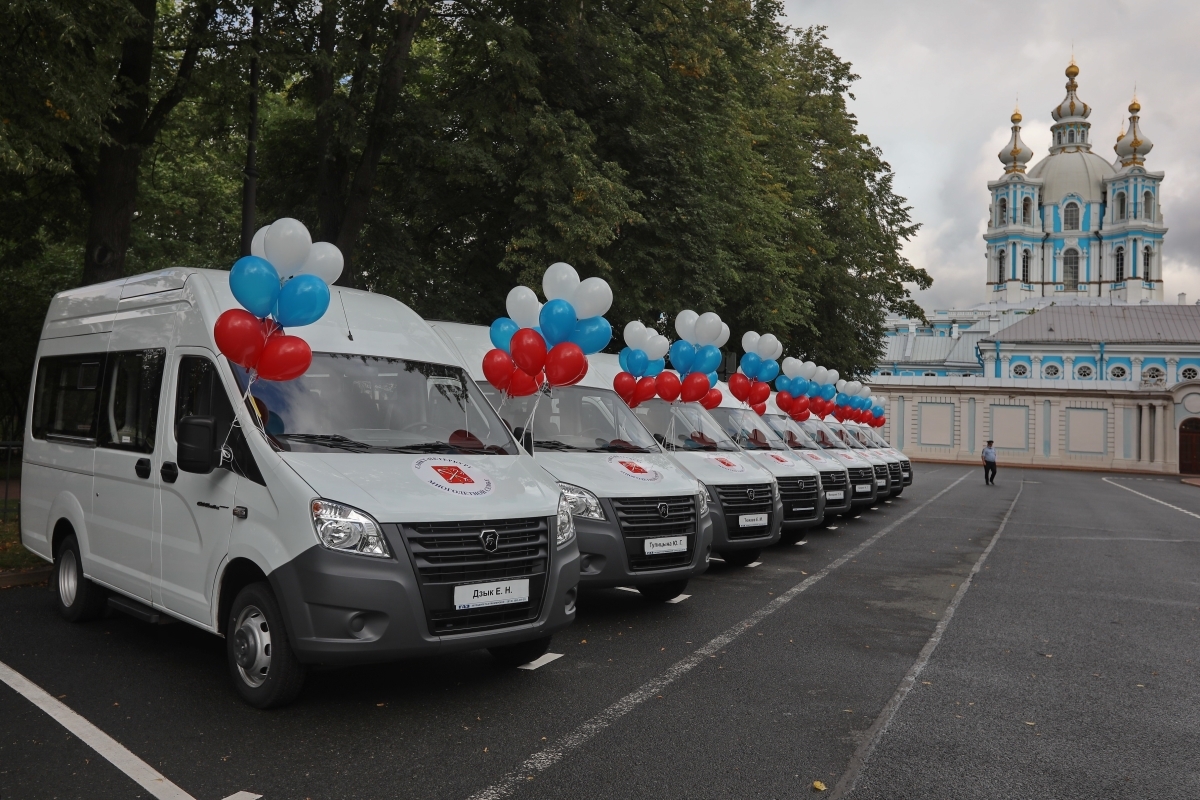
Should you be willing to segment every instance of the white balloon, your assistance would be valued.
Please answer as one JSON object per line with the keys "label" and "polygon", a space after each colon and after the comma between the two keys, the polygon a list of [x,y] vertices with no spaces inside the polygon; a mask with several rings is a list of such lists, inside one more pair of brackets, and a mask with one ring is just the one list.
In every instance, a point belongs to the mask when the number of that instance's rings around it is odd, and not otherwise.
{"label": "white balloon", "polygon": [[723,347],[729,340],[731,333],[729,327],[726,323],[722,322],[722,330],[720,336],[712,343],[718,348]]}
{"label": "white balloon", "polygon": [[627,346],[634,349],[640,349],[634,342],[641,342],[641,332],[647,329],[640,320],[632,320],[624,327],[623,338]]}
{"label": "white balloon", "polygon": [[818,368],[814,361],[805,361],[802,366],[801,376],[808,380],[814,380],[814,376]]}
{"label": "white balloon", "polygon": [[771,358],[773,360],[777,360],[782,356],[783,352],[783,347],[782,342],[778,342],[775,349],[774,353]]}
{"label": "white balloon", "polygon": [[705,312],[699,316],[694,324],[695,342],[706,345],[715,342],[723,332],[723,324],[719,316],[714,312]]}
{"label": "white balloon", "polygon": [[540,313],[542,305],[531,288],[524,286],[515,286],[508,294],[506,300],[506,308],[509,316],[522,328],[530,328],[537,327],[540,323]]}
{"label": "white balloon", "polygon": [[606,280],[598,277],[591,277],[582,281],[567,299],[575,309],[578,320],[602,315],[608,311],[612,304],[613,296],[611,288]]}
{"label": "white balloon", "polygon": [[337,246],[327,242],[316,242],[311,245],[308,258],[295,274],[312,274],[321,278],[328,284],[333,285],[343,271],[344,257]]}
{"label": "white balloon", "polygon": [[756,352],[757,344],[760,338],[759,333],[752,331],[748,331],[743,334],[741,341],[743,351],[749,353]]}
{"label": "white balloon", "polygon": [[264,246],[265,258],[270,261],[281,277],[288,277],[297,273],[308,257],[312,242],[309,232],[301,221],[291,218],[281,218],[272,223],[264,237]]}
{"label": "white balloon", "polygon": [[864,388],[862,383],[858,381],[849,381],[844,388],[844,392],[852,396],[857,396],[861,391]]}
{"label": "white balloon", "polygon": [[823,385],[827,383],[828,370],[826,368],[817,366],[811,379],[819,385]]}
{"label": "white balloon", "polygon": [[870,397],[872,393],[871,387],[867,386],[863,386],[862,390],[860,392],[860,396],[865,397]]}
{"label": "white balloon", "polygon": [[803,363],[792,357],[788,357],[783,360],[781,367],[783,373],[790,378],[795,378],[799,376],[799,371]]}
{"label": "white balloon", "polygon": [[756,352],[761,358],[773,360],[775,353],[776,346],[779,345],[779,339],[774,335],[769,333],[761,336],[756,343],[754,352]]}
{"label": "white balloon", "polygon": [[646,344],[644,349],[649,359],[654,360],[664,357],[669,350],[670,345],[670,341],[666,336],[659,334],[654,334]]}
{"label": "white balloon", "polygon": [[690,342],[694,340],[695,333],[694,327],[699,315],[695,312],[689,309],[679,312],[675,320],[675,329],[679,336],[684,340]]}
{"label": "white balloon", "polygon": [[840,375],[837,370],[833,369],[829,369],[827,374],[827,378],[826,382],[835,384],[840,379]]}
{"label": "white balloon", "polygon": [[580,284],[580,279],[576,270],[570,265],[564,262],[556,262],[547,269],[543,278],[543,291],[547,300],[560,299],[570,301],[572,295]]}
{"label": "white balloon", "polygon": [[844,380],[840,379],[835,382],[835,387],[838,392],[842,392],[847,382]]}
{"label": "white balloon", "polygon": [[265,237],[270,225],[259,228],[252,238],[251,249],[251,255],[266,259],[265,242]]}
{"label": "white balloon", "polygon": [[655,329],[643,326],[643,328],[636,332],[633,339],[634,343],[630,346],[645,351],[652,341],[659,335]]}

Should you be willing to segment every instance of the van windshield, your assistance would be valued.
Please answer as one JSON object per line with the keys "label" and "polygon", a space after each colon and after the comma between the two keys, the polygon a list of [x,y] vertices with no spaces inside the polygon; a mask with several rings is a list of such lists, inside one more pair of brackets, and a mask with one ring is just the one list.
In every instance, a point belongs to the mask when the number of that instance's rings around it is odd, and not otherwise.
{"label": "van windshield", "polygon": [[504,422],[520,440],[533,413],[533,448],[551,451],[615,452],[661,452],[654,439],[619,396],[613,390],[580,386],[557,387],[549,394],[515,398],[504,396],[488,384],[480,383],[479,388],[498,411]]}
{"label": "van windshield", "polygon": [[708,412],[720,425],[725,431],[738,445],[747,450],[788,450],[787,446],[777,433],[752,409],[716,407]]}
{"label": "van windshield", "polygon": [[866,448],[876,448],[880,446],[873,439],[869,431],[858,426],[845,426],[847,431]]}
{"label": "van windshield", "polygon": [[766,415],[762,418],[782,437],[789,447],[794,449],[817,450],[823,449],[799,423],[788,417],[780,415]]}
{"label": "van windshield", "polygon": [[633,412],[650,431],[658,442],[668,449],[684,451],[739,451],[740,449],[703,407],[696,403],[682,403],[670,404],[660,399],[653,399],[640,404]]}
{"label": "van windshield", "polygon": [[[268,434],[281,449],[300,452],[344,451],[368,453],[447,453],[517,455],[517,444],[470,378],[459,367],[402,359],[350,354],[314,353],[311,366],[303,376],[287,382],[255,381],[250,389],[254,404]],[[246,390],[247,370],[233,365],[242,392]]]}
{"label": "van windshield", "polygon": [[834,433],[822,422],[814,418],[798,423],[816,442],[824,450],[836,449],[849,449],[838,436]]}
{"label": "van windshield", "polygon": [[860,450],[867,449],[845,426],[835,421],[832,421],[823,423],[850,449]]}

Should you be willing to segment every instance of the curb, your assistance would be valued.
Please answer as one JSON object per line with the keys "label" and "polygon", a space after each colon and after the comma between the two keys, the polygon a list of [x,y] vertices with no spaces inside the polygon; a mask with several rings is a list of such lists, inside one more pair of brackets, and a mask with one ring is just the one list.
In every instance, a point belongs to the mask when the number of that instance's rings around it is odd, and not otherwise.
{"label": "curb", "polygon": [[19,572],[0,573],[0,589],[39,584],[49,580],[53,571],[52,565]]}

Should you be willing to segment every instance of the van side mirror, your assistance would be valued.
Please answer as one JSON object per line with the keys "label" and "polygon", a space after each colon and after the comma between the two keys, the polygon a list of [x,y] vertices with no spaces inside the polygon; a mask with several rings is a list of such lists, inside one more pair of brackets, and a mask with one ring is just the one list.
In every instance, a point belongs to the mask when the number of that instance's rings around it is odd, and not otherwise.
{"label": "van side mirror", "polygon": [[211,416],[193,416],[185,416],[177,423],[175,432],[177,443],[177,465],[182,471],[199,474],[210,474],[217,466],[215,418]]}

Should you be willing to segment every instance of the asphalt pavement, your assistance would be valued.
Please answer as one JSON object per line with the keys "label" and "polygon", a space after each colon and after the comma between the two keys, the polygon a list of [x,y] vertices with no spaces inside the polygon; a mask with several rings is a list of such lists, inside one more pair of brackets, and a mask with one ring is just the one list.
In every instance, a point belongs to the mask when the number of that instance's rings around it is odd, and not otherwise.
{"label": "asphalt pavement", "polygon": [[[294,705],[266,713],[243,705],[228,682],[222,640],[182,624],[151,626],[119,615],[79,626],[59,619],[46,586],[0,590],[0,660],[81,715],[197,800],[221,800],[242,791],[267,798],[657,798],[1098,798],[1200,798],[1200,651],[1200,490],[1174,479],[1002,468],[996,486],[983,486],[981,469],[916,464],[916,482],[901,497],[811,532],[806,545],[769,548],[757,567],[736,569],[718,563],[688,586],[686,601],[660,605],[619,589],[582,594],[576,625],[556,635],[551,651],[563,656],[535,670],[502,669],[485,653],[313,673]],[[148,792],[8,686],[0,683],[0,798],[150,798]]]}

